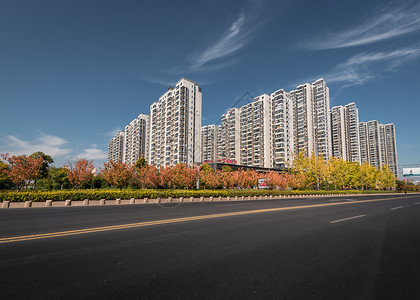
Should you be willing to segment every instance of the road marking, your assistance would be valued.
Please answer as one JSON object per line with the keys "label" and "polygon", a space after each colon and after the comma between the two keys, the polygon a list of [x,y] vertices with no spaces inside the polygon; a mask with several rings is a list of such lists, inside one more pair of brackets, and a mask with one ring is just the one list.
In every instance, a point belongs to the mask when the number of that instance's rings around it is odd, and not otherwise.
{"label": "road marking", "polygon": [[[216,206],[220,206],[224,207],[235,206],[245,205],[249,205],[250,203],[239,203],[235,204],[224,204],[214,205]],[[252,203],[252,204],[256,204],[254,203]]]}
{"label": "road marking", "polygon": [[413,203],[417,205],[418,204],[420,204],[420,202],[415,202],[417,203]]}
{"label": "road marking", "polygon": [[[145,227],[157,225],[177,223],[199,220],[212,219],[224,217],[245,215],[269,212],[273,212],[291,210],[309,208],[325,207],[328,206],[345,205],[361,203],[365,203],[410,198],[410,196],[406,196],[407,197],[397,197],[377,199],[346,202],[341,202],[318,204],[298,206],[284,207],[267,209],[251,210],[239,211],[227,213],[223,213],[188,217],[170,219],[150,221],[127,224],[108,226],[89,228],[48,233],[0,238],[0,244],[14,242],[26,241],[33,240],[67,236],[91,233],[134,228]],[[418,197],[416,196],[411,196],[412,197]]]}
{"label": "road marking", "polygon": [[395,207],[390,209],[390,210],[394,210],[399,209],[405,207],[403,206],[398,206],[400,207]]}
{"label": "road marking", "polygon": [[359,218],[367,216],[365,215],[357,215],[359,216],[355,216],[342,219],[331,221],[329,222],[331,223],[335,223],[348,220]]}
{"label": "road marking", "polygon": [[331,200],[327,200],[331,202],[348,201],[352,202],[355,200],[347,199],[335,199]]}

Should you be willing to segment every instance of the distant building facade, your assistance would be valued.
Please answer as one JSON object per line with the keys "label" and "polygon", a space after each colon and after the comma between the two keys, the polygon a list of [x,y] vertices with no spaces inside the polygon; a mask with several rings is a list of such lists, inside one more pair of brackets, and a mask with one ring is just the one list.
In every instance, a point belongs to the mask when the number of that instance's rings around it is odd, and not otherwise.
{"label": "distant building facade", "polygon": [[160,166],[171,166],[180,163],[191,165],[202,162],[201,153],[202,149],[201,144],[201,127],[202,93],[201,88],[193,81],[183,78],[175,86],[170,88],[160,97],[158,101],[153,103],[150,108],[150,136],[148,162],[153,165]]}
{"label": "distant building facade", "polygon": [[332,108],[330,112],[331,118],[331,125],[332,155],[339,158],[349,161],[360,163],[361,160],[360,155],[359,121],[358,114],[358,110],[354,102],[343,106],[336,106]]}
{"label": "distant building facade", "polygon": [[375,167],[380,168],[385,165],[389,167],[396,177],[398,176],[398,165],[396,145],[395,127],[394,124],[379,124],[377,120],[374,120],[366,122],[360,122],[359,126],[360,140],[361,163],[367,162]]}
{"label": "distant building facade", "polygon": [[149,120],[149,116],[144,114],[140,114],[137,118],[132,121],[125,127],[124,142],[124,149],[123,162],[129,164],[135,164],[139,158],[145,158],[145,160],[147,156],[148,144],[148,134]]}
{"label": "distant building facade", "polygon": [[294,117],[293,103],[291,95],[282,89],[281,89],[271,93],[272,107],[272,128],[273,168],[283,169],[289,166],[293,159],[295,142],[294,144],[294,122],[293,115]]}
{"label": "distant building facade", "polygon": [[109,140],[108,151],[108,159],[109,161],[118,162],[123,162],[124,154],[124,145],[125,135],[124,131],[120,131],[113,137]]}
{"label": "distant building facade", "polygon": [[227,113],[222,115],[221,120],[221,124],[217,127],[219,128],[218,137],[218,157],[217,162],[222,163],[240,164],[240,133],[240,110],[237,108],[230,108]]}
{"label": "distant building facade", "polygon": [[201,131],[202,158],[202,162],[205,163],[216,163],[217,161],[217,153],[218,147],[217,149],[218,143],[217,145],[218,133],[218,126],[216,125],[205,125],[207,126],[202,126]]}
{"label": "distant building facade", "polygon": [[251,103],[245,105],[240,108],[240,129],[241,151],[240,160],[242,165],[259,167],[272,168],[272,107],[271,96],[264,94],[253,99]]}

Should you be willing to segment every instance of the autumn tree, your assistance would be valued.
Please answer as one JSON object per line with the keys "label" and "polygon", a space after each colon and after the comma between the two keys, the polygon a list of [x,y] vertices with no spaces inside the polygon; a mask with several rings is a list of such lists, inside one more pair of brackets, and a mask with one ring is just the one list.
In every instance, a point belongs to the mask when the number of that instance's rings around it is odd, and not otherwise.
{"label": "autumn tree", "polygon": [[307,161],[308,162],[307,171],[307,178],[311,178],[310,179],[313,185],[316,185],[316,189],[320,189],[320,183],[325,179],[325,175],[327,170],[326,160],[322,157],[324,156],[312,154]]}
{"label": "autumn tree", "polygon": [[387,165],[383,165],[381,169],[379,175],[379,180],[382,188],[385,189],[390,189],[395,187],[395,180],[396,180],[395,176],[391,171]]}
{"label": "autumn tree", "polygon": [[179,163],[175,165],[172,170],[173,174],[172,176],[173,186],[179,188],[192,188],[195,186],[198,176],[198,172],[196,167],[194,166],[187,166],[189,165]]}
{"label": "autumn tree", "polygon": [[211,189],[215,189],[219,187],[223,186],[223,175],[221,171],[219,170],[213,170],[215,171],[207,172],[203,172],[201,173],[201,177],[206,187],[210,188]]}
{"label": "autumn tree", "polygon": [[89,161],[85,159],[77,159],[73,162],[67,162],[67,164],[63,166],[66,170],[68,179],[75,189],[79,189],[81,185],[85,183],[91,181],[94,176],[94,169],[93,160]]}
{"label": "autumn tree", "polygon": [[304,186],[307,187],[313,187],[313,185],[317,183],[317,181],[316,177],[312,171],[313,169],[311,166],[311,161],[309,157],[303,152],[299,152],[294,158],[292,162],[289,166],[289,168],[293,174],[297,175],[300,178],[304,178],[305,182]]}
{"label": "autumn tree", "polygon": [[174,167],[172,166],[168,166],[170,167],[161,167],[159,168],[158,179],[159,187],[165,188],[169,188],[169,189],[174,187],[173,183],[174,175]]}
{"label": "autumn tree", "polygon": [[367,162],[364,162],[364,163],[360,165],[359,172],[360,180],[362,188],[363,189],[371,189],[376,187],[376,183],[377,171],[375,167],[371,165]]}
{"label": "autumn tree", "polygon": [[271,189],[285,189],[288,185],[287,177],[285,174],[281,174],[277,172],[271,171],[270,171],[265,175],[268,180],[268,183]]}
{"label": "autumn tree", "polygon": [[135,166],[120,162],[109,161],[108,163],[104,163],[104,167],[100,169],[101,174],[110,185],[121,189],[127,186],[129,182],[133,177],[135,173]]}
{"label": "autumn tree", "polygon": [[[50,166],[54,161],[51,156],[47,155],[40,151],[38,151],[31,154],[30,157],[35,158],[42,158],[43,161],[40,171],[39,179],[44,179],[48,177],[48,171],[50,167]],[[37,179],[38,179],[37,177],[34,181],[34,189],[37,185]]]}
{"label": "autumn tree", "polygon": [[39,157],[37,158],[33,158],[29,156],[24,155],[16,156],[11,156],[8,154],[0,154],[1,159],[7,161],[9,165],[7,168],[1,168],[0,171],[2,174],[6,174],[13,182],[16,186],[19,192],[23,186],[24,187],[27,188],[30,183],[31,182],[37,179],[41,172],[41,168],[43,161],[43,159]]}
{"label": "autumn tree", "polygon": [[143,188],[157,188],[159,184],[159,174],[158,169],[154,166],[148,165],[146,165],[140,168],[137,169],[137,177],[140,183]]}

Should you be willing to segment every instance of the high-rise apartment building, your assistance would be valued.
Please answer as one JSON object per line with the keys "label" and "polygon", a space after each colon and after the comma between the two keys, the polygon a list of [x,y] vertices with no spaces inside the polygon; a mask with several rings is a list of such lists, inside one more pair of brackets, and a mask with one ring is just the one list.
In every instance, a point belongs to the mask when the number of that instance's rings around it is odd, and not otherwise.
{"label": "high-rise apartment building", "polygon": [[359,124],[359,128],[360,156],[360,163],[370,162],[369,161],[369,150],[368,135],[368,131],[367,122],[360,122]]}
{"label": "high-rise apartment building", "polygon": [[222,115],[221,121],[221,125],[219,125],[218,148],[218,162],[224,162],[234,164],[240,164],[240,110],[237,108],[231,108],[227,113]]}
{"label": "high-rise apartment building", "polygon": [[395,128],[394,124],[380,124],[375,120],[367,122],[360,122],[359,126],[360,134],[360,144],[361,162],[367,162],[379,168],[386,164],[397,177],[398,175],[398,165],[396,147]]}
{"label": "high-rise apartment building", "polygon": [[226,130],[225,126],[219,125],[217,127],[217,162],[221,163],[225,163],[228,155],[227,154],[227,149],[226,134]]}
{"label": "high-rise apartment building", "polygon": [[217,155],[218,147],[217,149],[218,143],[217,144],[218,134],[218,126],[216,125],[205,125],[207,126],[202,126],[201,131],[202,158],[202,162],[205,163],[213,163],[217,162]]}
{"label": "high-rise apartment building", "polygon": [[379,127],[377,120],[367,121],[367,135],[369,154],[369,158],[368,162],[372,165],[378,168],[381,166],[381,154],[380,150],[381,150],[380,144]]}
{"label": "high-rise apartment building", "polygon": [[338,158],[341,158],[348,161],[347,144],[346,125],[345,110],[343,106],[337,106],[332,108],[331,109],[331,127],[332,149],[332,155]]}
{"label": "high-rise apartment building", "polygon": [[294,143],[294,150],[295,154],[302,152],[310,156],[313,152],[316,155],[321,155],[327,158],[332,154],[331,139],[331,134],[329,89],[324,80],[321,78],[310,84],[307,83],[300,85],[294,90],[290,92],[293,101]]}
{"label": "high-rise apartment building", "polygon": [[109,140],[108,155],[108,159],[109,161],[118,162],[122,162],[124,157],[124,139],[125,135],[124,131],[119,131],[114,137]]}
{"label": "high-rise apartment building", "polygon": [[297,85],[297,89],[290,92],[291,97],[292,95],[293,107],[293,125],[294,147],[294,152],[296,156],[299,152],[303,152],[310,157],[314,151],[315,144],[314,141],[314,126],[313,121],[312,86],[309,84],[303,84],[298,86]]}
{"label": "high-rise apartment building", "polygon": [[240,124],[241,154],[240,159],[242,165],[261,167],[271,168],[273,163],[272,156],[273,156],[272,147],[272,105],[271,96],[264,94],[253,99],[251,103],[245,105],[240,108]]}
{"label": "high-rise apartment building", "polygon": [[360,163],[360,148],[359,129],[358,110],[354,102],[343,106],[338,106],[331,108],[330,114],[331,116],[331,132],[332,154],[334,156],[345,160]]}
{"label": "high-rise apartment building", "polygon": [[355,103],[353,102],[348,104],[344,106],[345,112],[346,131],[347,153],[347,160],[350,161],[360,163],[361,160],[360,153],[359,121],[358,110]]}
{"label": "high-rise apartment building", "polygon": [[321,155],[325,158],[327,158],[332,154],[331,139],[331,133],[330,110],[330,106],[329,89],[327,86],[325,81],[321,78],[312,83],[312,102],[313,108],[312,116],[313,114],[314,134],[314,139],[315,155]]}
{"label": "high-rise apartment building", "polygon": [[384,124],[385,130],[386,148],[387,156],[387,164],[396,177],[398,178],[398,166],[397,151],[396,142],[395,125],[392,123],[388,124]]}
{"label": "high-rise apartment building", "polygon": [[150,130],[149,163],[158,166],[169,166],[181,163],[191,165],[202,162],[201,155],[201,125],[202,93],[201,88],[193,81],[183,78],[175,86],[170,88],[160,97],[158,101],[153,103],[150,108]]}
{"label": "high-rise apartment building", "polygon": [[148,136],[149,116],[144,114],[140,114],[137,118],[132,121],[125,127],[124,142],[124,151],[123,162],[129,164],[135,164],[139,158],[147,158],[148,142]]}
{"label": "high-rise apartment building", "polygon": [[294,147],[294,135],[293,118],[294,114],[293,107],[293,102],[290,94],[281,89],[271,93],[272,107],[272,136],[273,158],[273,168],[285,168],[290,165],[293,159]]}

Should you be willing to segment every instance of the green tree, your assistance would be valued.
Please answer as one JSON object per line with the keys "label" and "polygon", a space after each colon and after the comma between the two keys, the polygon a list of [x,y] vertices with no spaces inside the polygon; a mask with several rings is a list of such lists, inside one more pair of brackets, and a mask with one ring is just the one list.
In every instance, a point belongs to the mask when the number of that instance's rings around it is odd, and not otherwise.
{"label": "green tree", "polygon": [[139,170],[148,165],[147,164],[147,163],[144,157],[142,157],[138,159],[135,164],[135,167]]}
{"label": "green tree", "polygon": [[8,164],[1,161],[0,162],[0,189],[10,189],[14,187],[13,182],[10,177],[6,174],[7,173],[2,171],[4,170],[5,172],[8,168]]}
{"label": "green tree", "polygon": [[200,166],[200,171],[204,173],[208,173],[213,171],[213,170],[209,164],[205,163]]}
{"label": "green tree", "polygon": [[105,188],[110,186],[106,179],[101,175],[97,175],[95,176],[94,176],[91,182],[91,187],[97,189]]}
{"label": "green tree", "polygon": [[37,186],[37,181],[40,179],[44,179],[48,177],[48,171],[50,167],[50,163],[51,164],[54,162],[51,156],[47,155],[40,151],[38,151],[33,153],[29,156],[35,159],[38,158],[42,158],[43,162],[40,170],[40,174],[38,178],[34,180],[34,188],[38,187]]}
{"label": "green tree", "polygon": [[222,172],[233,172],[232,168],[229,166],[226,165],[222,167]]}
{"label": "green tree", "polygon": [[62,189],[69,188],[71,185],[69,180],[67,176],[67,172],[65,168],[60,167],[60,168],[55,167],[51,167],[49,170],[49,177],[51,180],[52,185],[52,189]]}

